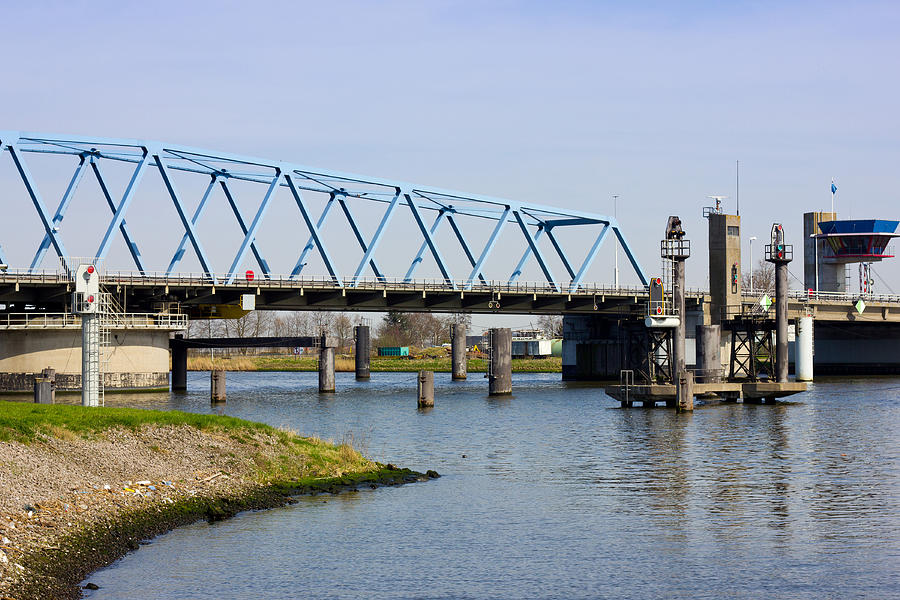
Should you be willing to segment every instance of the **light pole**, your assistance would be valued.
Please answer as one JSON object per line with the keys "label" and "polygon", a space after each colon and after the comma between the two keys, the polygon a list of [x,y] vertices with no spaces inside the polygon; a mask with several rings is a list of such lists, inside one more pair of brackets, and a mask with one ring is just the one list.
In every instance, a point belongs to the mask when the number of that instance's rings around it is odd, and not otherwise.
{"label": "light pole", "polygon": [[[617,238],[614,238],[614,284],[616,289],[618,289],[619,285],[618,253],[618,247]],[[617,219],[617,201],[618,195],[613,195],[614,205],[614,219],[618,220]]]}
{"label": "light pole", "polygon": [[756,235],[749,237],[749,251],[750,273],[750,291],[751,297],[753,294],[753,258],[752,249],[753,241],[757,239]]}

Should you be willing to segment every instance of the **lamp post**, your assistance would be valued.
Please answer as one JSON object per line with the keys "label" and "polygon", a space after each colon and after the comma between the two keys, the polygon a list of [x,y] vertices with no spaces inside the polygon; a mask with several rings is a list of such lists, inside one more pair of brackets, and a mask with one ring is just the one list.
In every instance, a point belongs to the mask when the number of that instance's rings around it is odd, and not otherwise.
{"label": "lamp post", "polygon": [[[616,289],[618,289],[619,285],[618,253],[618,242],[617,237],[614,240],[614,284]],[[617,219],[617,201],[618,195],[613,195],[614,205],[614,219],[618,220]]]}
{"label": "lamp post", "polygon": [[748,242],[749,240],[749,251],[750,273],[750,291],[751,297],[753,294],[753,258],[752,249],[753,241],[758,238],[755,236],[750,236]]}

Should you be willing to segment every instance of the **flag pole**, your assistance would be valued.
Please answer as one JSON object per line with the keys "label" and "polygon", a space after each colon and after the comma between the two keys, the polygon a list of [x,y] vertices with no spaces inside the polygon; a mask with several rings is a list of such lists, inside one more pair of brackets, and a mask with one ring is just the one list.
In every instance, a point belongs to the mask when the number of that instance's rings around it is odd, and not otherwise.
{"label": "flag pole", "polygon": [[834,213],[834,203],[836,187],[834,184],[834,178],[832,178],[831,183],[832,200],[831,205],[831,211],[834,219],[836,216]]}

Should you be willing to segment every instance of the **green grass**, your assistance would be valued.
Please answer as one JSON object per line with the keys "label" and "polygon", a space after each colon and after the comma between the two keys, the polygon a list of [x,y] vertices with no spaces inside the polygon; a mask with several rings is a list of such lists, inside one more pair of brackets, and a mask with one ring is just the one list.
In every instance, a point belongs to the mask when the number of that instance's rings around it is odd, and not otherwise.
{"label": "green grass", "polygon": [[65,431],[80,436],[96,434],[112,427],[136,429],[144,425],[188,425],[203,430],[254,430],[272,433],[280,432],[267,425],[226,416],[194,414],[177,411],[158,411],[138,409],[101,407],[93,408],[71,405],[46,405],[23,402],[10,402],[0,401],[0,441],[31,441],[39,433],[51,435]]}

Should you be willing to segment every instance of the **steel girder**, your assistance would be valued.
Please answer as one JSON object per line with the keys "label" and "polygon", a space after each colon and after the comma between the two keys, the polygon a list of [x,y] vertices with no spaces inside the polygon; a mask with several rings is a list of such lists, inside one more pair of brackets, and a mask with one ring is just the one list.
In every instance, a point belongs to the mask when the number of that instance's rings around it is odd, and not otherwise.
{"label": "steel girder", "polygon": [[[458,288],[434,236],[446,219],[472,268],[460,286],[469,290],[477,281],[485,284],[484,268],[508,222],[517,225],[525,251],[507,282],[515,282],[532,254],[551,289],[577,291],[611,228],[643,285],[649,281],[615,219],[611,217],[475,194],[469,194],[404,182],[321,169],[283,162],[151,141],[0,131],[0,154],[9,153],[45,230],[29,270],[37,269],[51,245],[64,264],[68,255],[59,230],[73,195],[88,167],[95,175],[112,215],[95,256],[104,259],[117,232],[121,232],[138,272],[146,273],[139,249],[125,218],[140,183],[152,171],[157,171],[177,211],[184,234],[168,266],[167,275],[175,271],[190,243],[206,276],[214,283],[232,283],[248,252],[252,252],[265,278],[271,271],[257,244],[257,233],[277,188],[287,188],[297,205],[310,238],[302,249],[290,276],[299,277],[312,250],[317,250],[336,286],[356,286],[368,266],[379,281],[389,275],[378,264],[375,253],[394,214],[407,209],[416,223],[422,242],[402,280],[409,281],[429,250],[448,287]],[[222,189],[243,235],[228,274],[217,275],[195,229],[217,183]],[[79,162],[52,218],[24,158],[29,153],[72,155]],[[334,203],[339,203],[363,254],[351,276],[342,279],[322,229]],[[578,264],[572,262],[555,235],[563,227],[599,227],[594,241]],[[174,171],[197,174],[211,178],[201,201],[191,216],[170,172]],[[228,180],[252,182],[266,187],[265,195],[249,224],[235,202]],[[122,196],[114,200],[99,167],[104,160],[135,164],[134,171]],[[385,203],[385,210],[372,237],[367,241],[350,207],[350,200]],[[458,220],[462,216],[496,221],[484,246],[476,256]],[[567,272],[568,278],[558,282],[538,242],[545,234]],[[317,220],[312,214],[304,195],[309,192],[326,194],[329,198]],[[426,211],[437,213],[432,222],[426,224]],[[6,261],[0,248],[0,261]]]}

